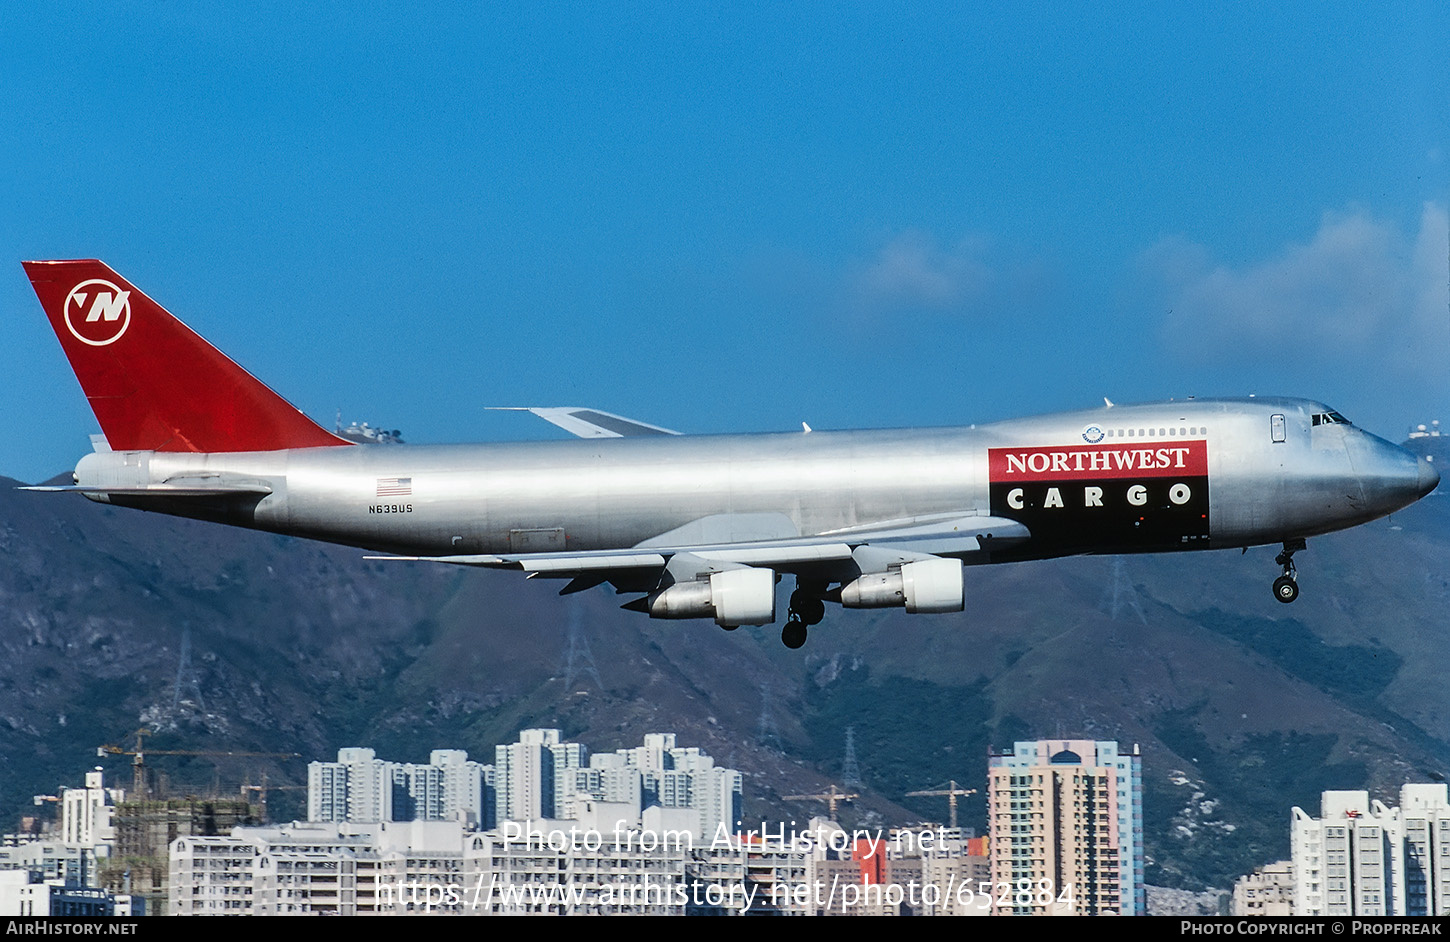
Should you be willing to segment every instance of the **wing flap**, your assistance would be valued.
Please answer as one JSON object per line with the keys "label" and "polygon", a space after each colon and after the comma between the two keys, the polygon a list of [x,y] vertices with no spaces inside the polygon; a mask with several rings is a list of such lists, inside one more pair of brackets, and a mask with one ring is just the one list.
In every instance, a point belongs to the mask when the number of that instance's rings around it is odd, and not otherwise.
{"label": "wing flap", "polygon": [[[964,556],[983,551],[985,544],[1020,542],[1031,536],[1024,526],[1009,519],[960,514],[908,519],[812,536],[715,542],[675,542],[675,538],[726,533],[764,532],[785,533],[795,530],[781,514],[715,515],[675,529],[630,548],[571,552],[426,556],[368,556],[372,559],[425,561],[521,570],[533,575],[565,577],[615,570],[662,570],[672,558],[684,554],[719,563],[789,570],[797,566],[857,559],[920,559],[935,555]],[[872,551],[861,557],[862,548]]]}
{"label": "wing flap", "polygon": [[1028,529],[1018,521],[988,516],[952,514],[948,515],[934,515],[928,518],[912,518],[827,532],[822,536],[831,536],[857,545],[887,542],[972,537],[980,539],[1021,541],[1031,537]]}
{"label": "wing flap", "polygon": [[668,558],[662,554],[607,550],[566,554],[556,553],[494,555],[490,554],[428,556],[368,555],[365,559],[383,561],[423,561],[493,568],[516,569],[531,573],[567,575],[591,571],[618,569],[662,569]]}
{"label": "wing flap", "polygon": [[873,542],[862,546],[872,549],[913,554],[943,556],[958,556],[971,554],[981,551],[981,542],[976,536],[951,536],[904,540]]}

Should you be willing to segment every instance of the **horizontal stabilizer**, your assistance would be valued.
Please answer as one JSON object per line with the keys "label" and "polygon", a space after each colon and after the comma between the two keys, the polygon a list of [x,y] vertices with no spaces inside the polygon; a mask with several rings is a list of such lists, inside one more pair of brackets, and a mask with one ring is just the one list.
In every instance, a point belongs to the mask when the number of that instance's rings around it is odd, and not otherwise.
{"label": "horizontal stabilizer", "polygon": [[17,489],[41,492],[70,492],[86,494],[103,494],[123,496],[188,497],[207,497],[230,496],[250,494],[261,495],[271,494],[273,490],[270,486],[262,483],[242,484],[210,484],[204,485],[160,484],[132,487],[72,485],[49,485],[27,486]]}
{"label": "horizontal stabilizer", "polygon": [[584,407],[489,407],[497,411],[527,411],[581,438],[616,438],[667,435],[679,435],[679,432],[614,414]]}

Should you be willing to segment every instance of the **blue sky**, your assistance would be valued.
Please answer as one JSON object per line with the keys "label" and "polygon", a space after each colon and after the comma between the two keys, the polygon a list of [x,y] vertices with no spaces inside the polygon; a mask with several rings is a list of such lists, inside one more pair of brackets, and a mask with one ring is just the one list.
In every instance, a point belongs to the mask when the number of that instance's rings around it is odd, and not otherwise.
{"label": "blue sky", "polygon": [[75,4],[13,8],[0,28],[0,246],[3,313],[0,474],[36,480],[72,467],[96,426],[18,264],[22,258],[101,257],[295,404],[330,425],[334,414],[402,429],[416,443],[559,435],[527,414],[484,412],[485,405],[589,405],[691,432],[959,424],[1122,401],[1254,392],[1323,398],[1368,429],[1398,440],[1411,422],[1450,416],[1450,310],[1447,227],[1450,96],[1443,86],[1450,17],[1444,4],[1191,4],[789,4]]}

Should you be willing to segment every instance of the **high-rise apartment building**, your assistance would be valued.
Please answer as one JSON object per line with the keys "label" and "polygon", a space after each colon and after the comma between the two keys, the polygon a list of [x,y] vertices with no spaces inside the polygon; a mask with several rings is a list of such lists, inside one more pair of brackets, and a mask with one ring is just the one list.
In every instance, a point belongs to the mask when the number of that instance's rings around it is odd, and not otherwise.
{"label": "high-rise apartment building", "polygon": [[645,734],[642,746],[591,756],[591,768],[637,775],[643,806],[657,805],[664,808],[689,809],[698,816],[698,823],[691,828],[698,838],[708,840],[719,834],[733,834],[741,817],[742,776],[738,771],[716,766],[713,758],[697,747],[678,747],[674,733]]}
{"label": "high-rise apartment building", "polygon": [[526,729],[521,731],[517,743],[495,746],[496,818],[497,822],[551,819],[557,817],[555,763],[556,751],[560,744],[560,731],[556,729]]}
{"label": "high-rise apartment building", "polygon": [[430,765],[440,770],[441,780],[441,819],[469,823],[483,830],[493,827],[495,822],[494,767],[470,760],[465,750],[434,750],[430,755]]}
{"label": "high-rise apartment building", "polygon": [[676,747],[675,734],[647,734],[643,746],[592,755],[583,744],[563,741],[559,729],[524,729],[516,742],[496,746],[494,765],[474,763],[462,750],[433,750],[428,764],[404,764],[377,759],[371,748],[339,749],[337,762],[314,762],[309,765],[308,821],[320,822],[458,821],[484,831],[506,823],[577,818],[579,803],[602,802],[627,807],[630,820],[652,805],[683,812],[672,826],[686,826],[699,840],[733,834],[741,814],[742,775],[736,770],[717,767],[713,759],[698,748]]}
{"label": "high-rise apartment building", "polygon": [[1235,883],[1230,908],[1230,915],[1257,917],[1285,917],[1294,915],[1293,900],[1295,882],[1292,862],[1286,860],[1269,864],[1255,869],[1254,873],[1242,877]]}
{"label": "high-rise apartment building", "polygon": [[1000,895],[993,903],[996,914],[1145,914],[1146,902],[1143,880],[1142,791],[1141,758],[1136,745],[1131,753],[1121,752],[1116,742],[1057,739],[1016,743],[1011,752],[989,755],[988,814],[993,884],[1010,884],[1013,892]]}
{"label": "high-rise apartment building", "polygon": [[309,763],[308,794],[308,819],[312,821],[383,822],[417,820],[457,820],[485,827],[492,823],[493,802],[491,793],[492,767],[468,760],[466,752],[458,750],[434,750],[429,764],[398,763],[377,759],[372,748],[340,748],[337,761]]}
{"label": "high-rise apartment building", "polygon": [[1369,797],[1366,791],[1325,791],[1321,797],[1321,815],[1317,820],[1297,806],[1292,811],[1292,847],[1295,884],[1294,915],[1412,916],[1450,914],[1450,805],[1445,784],[1406,784],[1401,789],[1400,806],[1395,809]]}
{"label": "high-rise apartment building", "polygon": [[124,800],[125,790],[104,787],[102,770],[98,768],[85,774],[85,788],[66,788],[61,792],[62,814],[61,840],[67,843],[91,847],[114,840],[114,828],[111,821],[115,805]]}
{"label": "high-rise apartment building", "polygon": [[581,744],[562,742],[558,729],[521,730],[518,743],[496,746],[497,822],[574,817],[575,802],[582,799],[629,805],[635,814],[651,806],[689,811],[694,820],[688,826],[697,839],[708,840],[721,833],[733,835],[741,814],[742,777],[738,771],[715,766],[714,759],[696,747],[678,747],[674,733],[647,733],[641,746],[590,755]]}

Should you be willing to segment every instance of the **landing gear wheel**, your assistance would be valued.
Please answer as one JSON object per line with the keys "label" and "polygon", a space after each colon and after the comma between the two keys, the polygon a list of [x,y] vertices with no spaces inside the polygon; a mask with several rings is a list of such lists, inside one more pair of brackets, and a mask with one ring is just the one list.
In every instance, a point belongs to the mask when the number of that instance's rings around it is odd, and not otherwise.
{"label": "landing gear wheel", "polygon": [[807,639],[807,626],[797,619],[789,619],[782,630],[781,639],[786,648],[797,649],[803,646]]}
{"label": "landing gear wheel", "polygon": [[726,631],[734,631],[740,626],[736,625],[720,625],[721,628]]}
{"label": "landing gear wheel", "polygon": [[1293,557],[1296,552],[1307,548],[1304,539],[1284,540],[1282,552],[1275,557],[1275,562],[1282,566],[1282,575],[1273,582],[1273,592],[1276,599],[1285,604],[1295,602],[1300,592],[1295,578],[1296,574]]}
{"label": "landing gear wheel", "polygon": [[797,619],[805,626],[811,626],[821,623],[825,613],[825,605],[821,598],[798,589],[790,597],[790,615]]}
{"label": "landing gear wheel", "polygon": [[1294,578],[1288,575],[1283,575],[1273,582],[1273,590],[1275,597],[1282,603],[1293,603],[1299,595],[1299,588]]}

